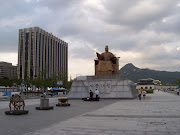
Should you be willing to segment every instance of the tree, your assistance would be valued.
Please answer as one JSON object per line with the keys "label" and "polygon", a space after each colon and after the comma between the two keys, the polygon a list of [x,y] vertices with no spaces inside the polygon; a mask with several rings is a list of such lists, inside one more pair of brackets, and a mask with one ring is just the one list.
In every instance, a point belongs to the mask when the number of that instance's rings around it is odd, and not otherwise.
{"label": "tree", "polygon": [[53,73],[50,78],[48,78],[46,77],[47,69],[45,66],[43,70],[38,70],[38,76],[34,76],[34,79],[32,79],[27,76],[27,77],[24,81],[26,82],[24,83],[28,85],[32,84],[35,85],[38,89],[42,88],[42,91],[40,92],[45,92],[47,87],[60,87],[57,84],[58,79],[59,80],[64,82],[63,83],[62,87],[69,89],[70,89],[70,88],[72,84],[72,80],[68,81],[68,78],[67,73],[62,72],[58,72],[58,74]]}
{"label": "tree", "polygon": [[45,69],[41,71],[39,69],[38,74],[38,76],[35,76],[35,80],[34,78],[32,82],[33,82],[33,86],[34,84],[38,89],[42,88],[42,91],[40,92],[46,92],[47,91],[47,87],[49,87],[53,85],[53,82],[51,78],[47,78],[46,75],[46,71],[47,73],[46,69],[47,71],[46,67]]}
{"label": "tree", "polygon": [[13,79],[12,80],[13,84],[20,85],[21,85],[22,79],[18,79],[17,77]]}
{"label": "tree", "polygon": [[175,83],[179,85],[180,87],[180,78],[176,79]]}
{"label": "tree", "polygon": [[65,73],[60,72],[62,73],[60,73],[61,77],[60,75],[62,82],[63,80],[63,87],[69,89],[70,89],[73,81],[71,78],[71,75],[70,77],[70,81],[68,81],[68,75],[65,71]]}
{"label": "tree", "polygon": [[13,86],[13,84],[12,80],[11,80],[6,77],[2,78],[0,78],[0,86],[5,86],[5,87],[9,86],[9,87]]}

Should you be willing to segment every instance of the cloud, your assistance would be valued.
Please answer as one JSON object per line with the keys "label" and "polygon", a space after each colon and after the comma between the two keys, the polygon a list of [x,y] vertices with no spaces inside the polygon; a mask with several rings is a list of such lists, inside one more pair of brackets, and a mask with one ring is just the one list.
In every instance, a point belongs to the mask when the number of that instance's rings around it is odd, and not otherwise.
{"label": "cloud", "polygon": [[13,64],[13,65],[17,65],[17,60],[18,54],[16,53],[10,53],[12,52],[8,53],[4,52],[6,53],[1,53],[0,56],[0,61],[9,62]]}
{"label": "cloud", "polygon": [[[177,29],[180,29],[179,22],[180,24],[180,15],[178,14],[176,14],[165,18],[165,21],[163,21],[157,22],[159,23],[153,26],[155,28],[152,28],[158,30],[156,31],[171,33],[176,33],[180,34],[180,31]],[[180,11],[180,10],[178,11],[179,13]]]}
{"label": "cloud", "polygon": [[69,52],[70,56],[71,56],[75,58],[79,58],[83,59],[81,58],[88,59],[94,59],[95,57],[95,55],[96,51],[95,53],[96,48],[93,48],[95,47],[91,44],[83,40],[77,39],[76,41],[73,37],[72,39],[69,39],[68,42],[69,46],[68,49],[69,47]]}
{"label": "cloud", "polygon": [[180,47],[177,47],[178,52],[180,49]]}
{"label": "cloud", "polygon": [[130,27],[134,29],[143,29],[153,22],[158,20],[165,16],[169,15],[176,4],[178,2],[172,2],[171,0],[161,1],[163,0],[158,1],[154,0],[144,1],[139,1],[135,0],[127,2],[122,0],[115,0],[112,2],[109,1],[104,3],[105,6],[109,13],[105,16],[104,20],[110,23],[118,25],[127,25]]}
{"label": "cloud", "polygon": [[68,65],[69,69],[68,67],[69,77],[70,75],[73,79],[74,78],[78,76],[89,75],[94,75],[94,68],[91,67],[94,67],[94,61],[91,60],[93,59],[88,59],[78,58],[72,57],[70,54],[69,59]]}
{"label": "cloud", "polygon": [[[22,1],[16,0],[10,1],[8,0],[4,1],[0,0],[1,3],[0,8],[0,29],[1,27],[0,36],[0,57],[4,52],[9,53],[17,54],[18,42],[18,33],[19,29],[24,28],[38,26],[67,42],[69,46],[69,73],[72,72],[76,74],[94,74],[94,60],[96,57],[95,51],[103,53],[105,45],[109,45],[110,51],[121,57],[120,60],[120,67],[121,67],[130,62],[141,68],[141,67],[145,67],[170,70],[177,70],[179,65],[179,56],[180,18],[179,14],[180,10],[179,2],[170,0],[150,0],[146,1],[142,0],[133,0],[129,1],[121,0],[77,0],[55,0],[51,1],[47,0],[28,0]],[[79,65],[76,65],[78,61]]]}
{"label": "cloud", "polygon": [[28,26],[30,24],[31,24],[32,19],[31,18],[33,17],[29,16],[15,16],[12,18],[4,18],[0,20],[0,27],[3,27],[1,28],[6,27],[13,27]]}

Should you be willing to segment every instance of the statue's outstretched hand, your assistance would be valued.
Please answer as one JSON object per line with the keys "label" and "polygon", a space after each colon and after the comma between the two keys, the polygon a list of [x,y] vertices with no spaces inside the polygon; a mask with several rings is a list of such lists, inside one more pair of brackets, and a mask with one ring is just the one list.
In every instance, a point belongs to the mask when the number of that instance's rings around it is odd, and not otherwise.
{"label": "statue's outstretched hand", "polygon": [[96,53],[97,57],[100,55],[97,51]]}
{"label": "statue's outstretched hand", "polygon": [[98,59],[99,59],[101,55],[97,52],[96,52]]}

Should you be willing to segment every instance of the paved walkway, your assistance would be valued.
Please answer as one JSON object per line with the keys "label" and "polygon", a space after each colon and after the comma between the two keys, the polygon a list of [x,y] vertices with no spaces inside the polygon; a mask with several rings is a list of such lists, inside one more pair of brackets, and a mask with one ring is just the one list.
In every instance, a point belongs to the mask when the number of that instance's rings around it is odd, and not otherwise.
{"label": "paved walkway", "polygon": [[[117,102],[92,112],[86,113],[64,121],[54,124],[47,128],[28,133],[25,135],[85,135],[180,135],[180,96],[175,95],[159,91],[155,91],[155,93],[147,95],[147,99],[139,101],[138,99],[130,100],[121,100]],[[91,104],[91,102],[88,103]]]}
{"label": "paved walkway", "polygon": [[28,115],[15,115],[17,116],[11,115],[5,115],[5,111],[9,110],[9,101],[3,101],[5,100],[0,101],[0,135],[22,135],[26,133],[37,131],[37,130],[46,128],[56,124],[62,121],[66,121],[67,120],[88,112],[93,111],[108,105],[116,102],[120,100],[103,100],[100,102],[90,102],[92,103],[81,101],[83,100],[71,100],[68,102],[72,105],[69,107],[56,107],[57,101],[58,103],[57,97],[52,97],[54,98],[50,98],[50,106],[54,106],[54,110],[37,110],[34,108],[40,105],[40,99],[26,99],[25,101],[26,107],[25,105],[25,110],[29,110],[29,111]]}

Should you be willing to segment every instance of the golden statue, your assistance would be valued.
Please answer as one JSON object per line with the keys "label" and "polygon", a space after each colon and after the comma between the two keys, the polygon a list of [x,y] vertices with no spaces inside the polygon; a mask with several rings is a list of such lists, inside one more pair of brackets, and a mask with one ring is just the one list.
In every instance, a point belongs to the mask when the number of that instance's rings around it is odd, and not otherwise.
{"label": "golden statue", "polygon": [[106,45],[105,50],[105,52],[101,54],[97,53],[96,53],[98,58],[99,59],[95,60],[95,75],[107,75],[114,74],[118,74],[119,70],[119,57],[115,57],[110,51],[109,53],[108,45]]}

